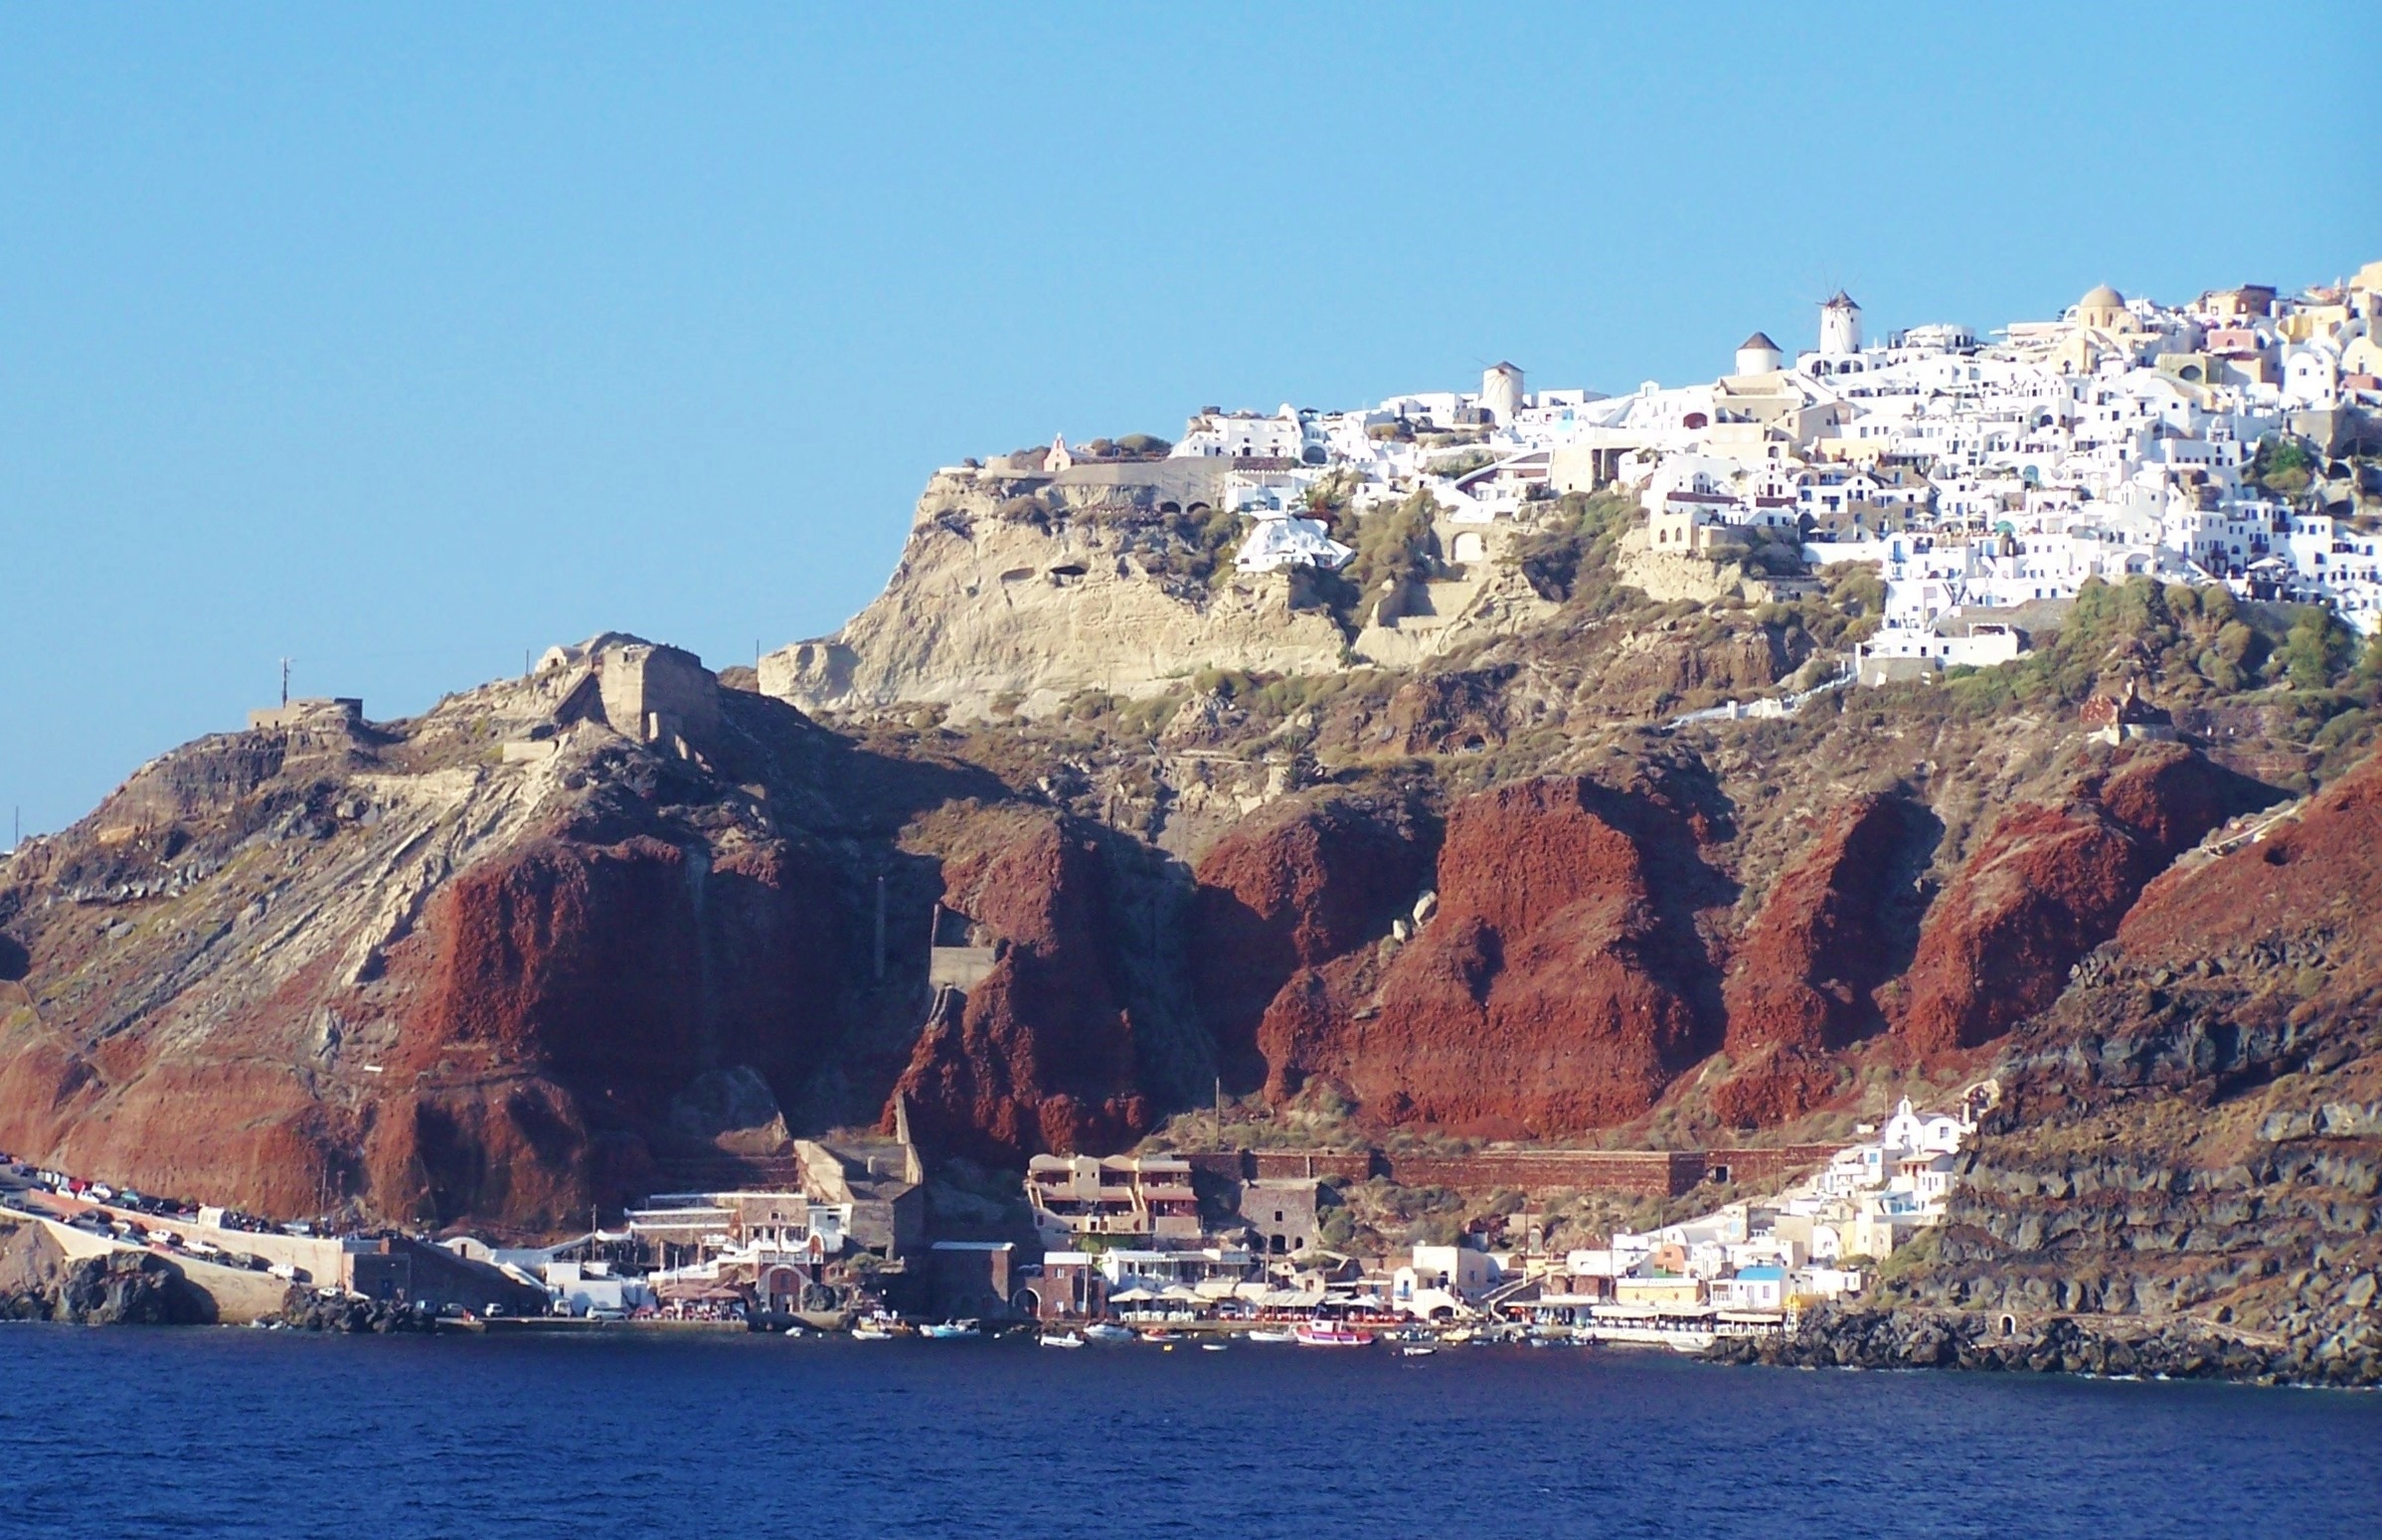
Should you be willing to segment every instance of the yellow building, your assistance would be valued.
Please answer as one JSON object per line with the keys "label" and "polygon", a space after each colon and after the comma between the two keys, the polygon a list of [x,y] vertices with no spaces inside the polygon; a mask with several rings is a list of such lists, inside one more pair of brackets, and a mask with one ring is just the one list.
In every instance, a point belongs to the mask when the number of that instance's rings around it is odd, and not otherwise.
{"label": "yellow building", "polygon": [[2077,305],[2075,319],[2079,327],[2115,332],[2136,330],[2133,314],[2127,308],[2124,296],[2112,286],[2102,283],[2084,295]]}

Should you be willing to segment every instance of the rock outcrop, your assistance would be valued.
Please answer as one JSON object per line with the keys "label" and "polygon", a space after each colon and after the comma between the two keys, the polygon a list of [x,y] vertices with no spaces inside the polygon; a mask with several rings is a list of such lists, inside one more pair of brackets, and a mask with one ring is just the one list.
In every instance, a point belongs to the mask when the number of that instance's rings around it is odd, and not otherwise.
{"label": "rock outcrop", "polygon": [[1727,1121],[1746,1126],[1780,1122],[1812,1107],[1835,1083],[1826,1056],[1872,1034],[1882,1023],[1872,993],[1899,971],[1909,952],[1904,936],[1917,907],[1913,884],[1928,852],[1920,848],[1933,819],[1897,795],[1862,795],[1842,805],[1820,828],[1809,851],[1778,881],[1737,948],[1724,995],[1727,1017],[1725,1044],[1737,1072],[1715,1091],[1716,1109]]}
{"label": "rock outcrop", "polygon": [[1034,1152],[1116,1149],[1150,1128],[1158,1110],[1141,1088],[1134,1025],[1111,973],[1102,920],[1108,901],[1101,861],[1093,845],[1044,813],[1001,810],[963,813],[935,835],[942,863],[944,908],[972,925],[997,953],[987,973],[965,988],[942,989],[895,1095],[907,1100],[913,1133],[929,1147],[1012,1166]]}
{"label": "rock outcrop", "polygon": [[0,1226],[0,1319],[60,1321],[90,1325],[151,1325],[206,1324],[214,1319],[213,1303],[166,1259],[146,1252],[127,1251],[71,1260],[38,1226]]}
{"label": "rock outcrop", "polygon": [[1245,821],[1212,846],[1198,864],[1192,952],[1193,986],[1223,1074],[1236,1093],[1254,1089],[1268,1078],[1257,1035],[1269,1006],[1297,971],[1316,968],[1387,936],[1401,916],[1409,916],[1430,875],[1430,850],[1411,810],[1401,805],[1332,796],[1289,800]]}
{"label": "rock outcrop", "polygon": [[1507,785],[1466,799],[1452,808],[1438,863],[1436,917],[1383,969],[1371,1000],[1335,999],[1330,977],[1306,968],[1286,984],[1260,1029],[1272,1096],[1281,1100],[1316,1075],[1342,1083],[1374,1118],[1465,1129],[1540,1132],[1620,1121],[1645,1112],[1673,1076],[1709,1048],[1708,973],[1690,912],[1718,886],[1675,809],[1576,776]]}
{"label": "rock outcrop", "polygon": [[1829,1305],[1804,1313],[1791,1333],[1777,1339],[1723,1338],[1706,1355],[1718,1362],[1813,1368],[1913,1369],[1930,1368],[2369,1387],[2382,1383],[2382,1330],[2368,1324],[2350,1330],[2336,1352],[2308,1344],[2255,1340],[2185,1319],[2151,1322],[1947,1310],[1847,1308]]}
{"label": "rock outcrop", "polygon": [[964,470],[938,472],[923,494],[899,567],[883,594],[831,637],[793,644],[761,659],[762,690],[810,711],[936,703],[962,717],[979,717],[1004,697],[1037,716],[1083,690],[1142,696],[1203,667],[1296,674],[1338,669],[1345,641],[1337,623],[1294,572],[1238,576],[1209,526],[1219,518],[1236,534],[1238,521],[1216,512],[1224,502],[1223,470],[1193,459],[1124,466],[1083,465],[1051,477]]}
{"label": "rock outcrop", "polygon": [[1906,1047],[1922,1056],[1974,1049],[2053,1003],[2075,962],[2116,932],[2146,884],[2187,848],[2229,817],[2271,799],[2274,794],[2186,750],[2166,748],[2131,755],[2110,770],[2088,774],[2065,804],[2022,807],[2000,821],[1929,914],[1893,1027]]}

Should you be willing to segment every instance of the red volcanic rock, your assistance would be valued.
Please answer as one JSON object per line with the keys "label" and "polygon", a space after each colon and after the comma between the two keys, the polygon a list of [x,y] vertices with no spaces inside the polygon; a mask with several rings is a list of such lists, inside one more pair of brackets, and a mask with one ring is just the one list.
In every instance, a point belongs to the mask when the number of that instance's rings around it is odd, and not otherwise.
{"label": "red volcanic rock", "polygon": [[211,1197],[272,1215],[315,1215],[351,1199],[374,1216],[435,1226],[466,1222],[499,1233],[549,1233],[651,1187],[648,1141],[660,1133],[671,1095],[716,1064],[748,1064],[781,1084],[798,1084],[834,1037],[841,928],[823,872],[795,847],[747,846],[723,861],[649,836],[596,846],[555,835],[463,871],[436,892],[415,934],[390,950],[385,977],[368,987],[341,981],[341,952],[327,949],[268,994],[194,1032],[180,1001],[79,1050],[67,1032],[20,1018],[0,1059],[0,1142],[148,1191]]}
{"label": "red volcanic rock", "polygon": [[1099,852],[1043,814],[995,811],[978,814],[944,862],[944,906],[989,932],[999,952],[988,974],[964,992],[943,991],[895,1092],[908,1099],[913,1134],[929,1148],[1008,1165],[1036,1152],[1108,1151],[1130,1143],[1153,1125],[1156,1112],[1140,1088],[1134,1030],[1110,980],[1099,919],[1106,896]]}
{"label": "red volcanic rock", "polygon": [[1191,954],[1193,988],[1228,1082],[1245,1091],[1263,1082],[1267,1071],[1255,1039],[1269,1004],[1293,974],[1381,938],[1409,907],[1430,873],[1427,854],[1411,832],[1389,813],[1348,801],[1289,804],[1233,827],[1197,865]]}
{"label": "red volcanic rock", "polygon": [[2185,1095],[2199,1103],[2226,1086],[2249,1102],[2259,1088],[2275,1088],[2287,1136],[2321,1132],[2327,1103],[2353,1115],[2382,1086],[2382,911],[2371,900],[2382,888],[2382,758],[2370,758],[2342,778],[2249,836],[2185,858],[2147,887],[2111,941],[2088,959],[2053,1008],[2024,1024],[2008,1046],[2003,1079],[2012,1087],[2011,1113],[2021,1124],[2156,1090]]}
{"label": "red volcanic rock", "polygon": [[2114,935],[2149,881],[2224,819],[2270,799],[2275,794],[2180,748],[2131,756],[2109,774],[2088,776],[2066,807],[2035,806],[2016,810],[1997,825],[1938,902],[1928,918],[1893,1025],[1897,1036],[1916,1052],[1930,1054],[1972,1048],[1990,1041],[2057,1000],[2077,959]]}
{"label": "red volcanic rock", "polygon": [[1915,812],[1898,799],[1871,795],[1849,801],[1830,818],[1809,852],[1778,881],[1742,942],[1725,994],[1728,1016],[1726,1047],[1737,1054],[1775,1045],[1808,1052],[1840,1048],[1866,1034],[1877,1018],[1868,994],[1887,977],[1893,963],[1890,908],[1902,889],[1900,856],[1915,822]]}
{"label": "red volcanic rock", "polygon": [[779,1085],[799,1085],[835,1038],[841,941],[827,873],[807,857],[786,847],[748,848],[714,865],[705,854],[643,835],[603,847],[547,839],[465,873],[440,892],[428,915],[426,956],[400,959],[425,975],[386,1073],[404,1099],[379,1118],[365,1154],[373,1188],[387,1210],[444,1224],[468,1214],[504,1229],[550,1229],[585,1215],[591,1203],[618,1203],[649,1170],[648,1144],[660,1134],[670,1097],[711,1067],[743,1063]]}
{"label": "red volcanic rock", "polygon": [[1922,815],[1897,798],[1865,794],[1843,805],[1830,817],[1807,854],[1780,878],[1740,946],[1724,994],[1727,1017],[1725,1044],[1734,1062],[1734,1073],[1712,1090],[1713,1107],[1723,1120],[1738,1126],[1758,1126],[1799,1115],[1835,1087],[1835,1073],[1820,1057],[1867,1035],[1880,1021],[1871,993],[1889,976],[1897,959],[1892,909],[1908,886],[1904,854]]}
{"label": "red volcanic rock", "polygon": [[2322,987],[2327,998],[2349,1000],[2373,994],[2382,975],[2382,757],[2370,758],[2254,842],[2244,841],[2216,859],[2187,863],[2150,885],[2116,937],[2123,957],[2143,963],[2194,964],[2231,949],[2266,943],[2304,933],[2325,934]]}
{"label": "red volcanic rock", "polygon": [[1680,918],[1662,903],[1660,872],[1676,901],[1698,874],[1677,868],[1688,838],[1668,814],[1629,809],[1658,858],[1616,823],[1622,800],[1585,780],[1558,777],[1510,785],[1467,798],[1452,811],[1439,862],[1440,913],[1385,968],[1373,1002],[1340,998],[1330,969],[1301,971],[1278,995],[1260,1032],[1273,1066],[1268,1095],[1280,1101],[1313,1076],[1344,1083],[1374,1120],[1548,1133],[1625,1120],[1649,1108],[1669,1079],[1695,1056],[1703,1031],[1694,997],[1707,966]]}

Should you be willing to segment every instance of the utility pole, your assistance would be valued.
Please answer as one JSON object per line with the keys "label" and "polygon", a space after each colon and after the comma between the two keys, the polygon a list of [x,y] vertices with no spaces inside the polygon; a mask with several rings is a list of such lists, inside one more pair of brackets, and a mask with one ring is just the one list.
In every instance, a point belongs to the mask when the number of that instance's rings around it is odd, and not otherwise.
{"label": "utility pole", "polygon": [[280,659],[280,705],[285,709],[289,701],[289,680],[291,659],[285,656]]}
{"label": "utility pole", "polygon": [[874,946],[873,973],[875,980],[881,983],[884,979],[887,918],[886,878],[881,872],[876,879],[874,929]]}

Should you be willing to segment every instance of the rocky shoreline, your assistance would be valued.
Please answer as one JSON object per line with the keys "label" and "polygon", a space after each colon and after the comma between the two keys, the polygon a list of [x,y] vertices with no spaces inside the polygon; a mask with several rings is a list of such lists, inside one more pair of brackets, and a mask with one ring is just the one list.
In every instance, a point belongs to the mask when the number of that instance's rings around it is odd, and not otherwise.
{"label": "rocky shoreline", "polygon": [[22,1255],[0,1256],[0,1320],[65,1322],[93,1325],[170,1325],[207,1323],[214,1317],[212,1303],[163,1259],[133,1252],[72,1261],[57,1259],[46,1269],[40,1256],[25,1248]]}
{"label": "rocky shoreline", "polygon": [[1705,1356],[1719,1363],[1804,1368],[1949,1369],[2230,1381],[2259,1384],[2364,1388],[2382,1387],[2382,1325],[2358,1317],[2319,1337],[2270,1344],[2225,1334],[2198,1321],[2090,1321],[2067,1315],[2022,1322],[2014,1315],[1924,1309],[1851,1309],[1825,1306],[1806,1313],[1786,1336],[1771,1339],[1723,1338]]}

